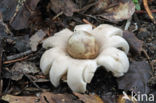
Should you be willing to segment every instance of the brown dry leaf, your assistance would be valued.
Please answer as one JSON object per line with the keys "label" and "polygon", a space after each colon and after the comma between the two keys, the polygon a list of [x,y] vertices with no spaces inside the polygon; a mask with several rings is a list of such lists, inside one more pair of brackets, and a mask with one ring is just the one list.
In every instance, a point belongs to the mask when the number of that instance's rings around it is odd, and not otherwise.
{"label": "brown dry leaf", "polygon": [[33,51],[37,51],[37,48],[38,44],[42,41],[40,40],[44,40],[43,39],[46,35],[43,30],[38,30],[32,37],[31,35],[30,42],[31,50]]}
{"label": "brown dry leaf", "polygon": [[109,93],[103,93],[103,96],[102,94],[101,98],[104,102],[105,103],[117,103],[117,96],[111,92],[107,92]]}
{"label": "brown dry leaf", "polygon": [[150,78],[149,81],[149,85],[151,86],[155,86],[156,84],[156,76],[154,76]]}
{"label": "brown dry leaf", "polygon": [[42,93],[40,96],[40,102],[43,103],[82,103],[80,101],[76,100],[75,101],[71,94],[55,94],[48,92],[44,92],[46,93]]}
{"label": "brown dry leaf", "polygon": [[90,95],[85,94],[75,93],[73,94],[79,98],[79,99],[85,103],[104,103],[100,97],[95,94],[88,94]]}
{"label": "brown dry leaf", "polygon": [[101,98],[96,95],[88,95],[84,94],[74,93],[77,97],[73,96],[75,95],[69,94],[56,94],[49,92],[43,92],[45,93],[41,93],[38,97],[33,96],[29,97],[31,96],[20,96],[6,95],[2,96],[2,100],[7,101],[10,103],[83,103],[81,102],[86,103],[104,103],[101,99]]}
{"label": "brown dry leaf", "polygon": [[29,39],[29,35],[27,34],[26,34],[22,36],[18,36],[14,37],[13,41],[15,42],[14,47],[15,48],[20,52],[24,52],[30,50],[30,46],[29,41],[30,43]]}
{"label": "brown dry leaf", "polygon": [[128,95],[127,96],[127,100],[124,95],[119,95],[117,101],[117,103],[139,103],[135,100],[132,100],[132,97]]}
{"label": "brown dry leaf", "polygon": [[148,82],[149,85],[154,87],[155,85],[156,87],[156,60],[154,60],[151,62],[152,70],[154,71],[153,75],[154,74],[149,80],[149,84]]}
{"label": "brown dry leaf", "polygon": [[77,5],[76,7],[75,2],[74,4],[72,0],[51,0],[51,9],[57,14],[61,12],[62,12],[67,16],[72,16],[75,11],[76,13],[77,9]]}
{"label": "brown dry leaf", "polygon": [[133,61],[130,65],[129,70],[124,76],[117,79],[118,84],[118,88],[122,90],[129,91],[134,91],[136,93],[140,92],[141,93],[149,93],[150,89],[148,86],[148,81],[151,76],[152,71],[150,66],[148,62],[144,61]]}
{"label": "brown dry leaf", "polygon": [[15,81],[21,80],[24,74],[34,74],[39,72],[39,70],[34,63],[28,62],[18,62],[16,63],[15,63],[11,70],[6,72],[7,73],[3,74],[4,79],[5,78],[9,78],[13,80],[17,80]]}
{"label": "brown dry leaf", "polygon": [[15,63],[16,64],[12,67],[12,71],[19,71],[20,73],[20,71],[26,74],[30,74],[30,73],[34,74],[39,72],[39,68],[36,67],[35,63],[29,62],[19,62]]}
{"label": "brown dry leaf", "polygon": [[41,103],[36,101],[40,101],[38,100],[40,99],[34,96],[18,96],[8,95],[4,95],[3,97],[2,95],[2,100],[6,101],[10,103]]}
{"label": "brown dry leaf", "polygon": [[17,0],[0,0],[0,12],[2,13],[4,20],[5,21],[9,21],[13,15],[16,10]]}
{"label": "brown dry leaf", "polygon": [[94,12],[98,13],[97,16],[107,19],[112,22],[116,22],[128,19],[132,16],[135,11],[135,6],[132,1],[133,0],[113,0],[111,3],[110,0],[99,0],[96,6],[95,5],[95,9]]}
{"label": "brown dry leaf", "polygon": [[133,33],[128,31],[124,31],[123,36],[128,42],[130,46],[130,51],[135,54],[141,54],[141,53],[143,49],[143,41],[139,40]]}
{"label": "brown dry leaf", "polygon": [[98,0],[94,8],[91,9],[91,13],[94,14],[99,14],[104,12],[104,10],[108,8],[111,3],[113,4],[111,5],[116,5],[116,2],[115,1],[111,2],[111,0]]}
{"label": "brown dry leaf", "polygon": [[16,12],[13,13],[15,14],[13,14],[11,19],[8,21],[10,21],[10,25],[16,30],[24,29],[27,28],[28,24],[28,21],[30,17],[32,14],[32,13],[35,9],[40,0],[18,0],[18,2],[16,6]]}
{"label": "brown dry leaf", "polygon": [[[0,11],[0,39],[5,38],[3,37],[11,38],[13,37],[11,37],[12,33],[9,29],[8,26],[2,21],[4,20],[1,13]],[[11,34],[11,35],[7,35],[10,34]],[[0,9],[1,9],[1,8],[0,7]]]}

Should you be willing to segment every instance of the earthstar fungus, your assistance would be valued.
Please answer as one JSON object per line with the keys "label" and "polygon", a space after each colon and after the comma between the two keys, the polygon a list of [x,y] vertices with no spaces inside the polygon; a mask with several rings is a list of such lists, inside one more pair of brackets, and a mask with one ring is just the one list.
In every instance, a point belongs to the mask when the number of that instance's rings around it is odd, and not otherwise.
{"label": "earthstar fungus", "polygon": [[50,80],[52,84],[56,87],[60,84],[60,79],[65,75],[67,76],[67,80],[66,80],[68,85],[73,91],[82,93],[86,91],[86,87],[87,83],[90,83],[93,77],[95,72],[99,66],[103,66],[107,71],[111,71],[115,77],[119,77],[124,75],[128,70],[129,66],[129,62],[128,58],[126,54],[127,54],[129,50],[129,46],[126,40],[122,38],[122,33],[124,32],[120,29],[116,27],[106,24],[102,24],[94,29],[92,29],[92,26],[88,24],[84,24],[82,25],[78,25],[74,28],[74,32],[66,28],[57,33],[54,34],[54,36],[50,37],[43,41],[43,48],[49,49],[45,51],[45,52],[42,56],[40,62],[40,67],[42,71],[45,75],[49,73]]}

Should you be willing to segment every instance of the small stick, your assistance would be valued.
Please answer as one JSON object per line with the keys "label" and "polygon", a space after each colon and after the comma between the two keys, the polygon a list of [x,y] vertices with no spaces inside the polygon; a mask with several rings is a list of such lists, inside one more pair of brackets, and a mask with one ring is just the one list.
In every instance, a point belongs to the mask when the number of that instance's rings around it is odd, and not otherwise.
{"label": "small stick", "polygon": [[156,62],[156,60],[154,60],[150,63],[153,73],[155,70],[154,69],[154,65]]}
{"label": "small stick", "polygon": [[39,89],[41,89],[29,76],[28,75],[24,73],[24,74],[33,84],[33,85]]}
{"label": "small stick", "polygon": [[[153,63],[150,61],[150,58],[148,54],[144,48],[143,50],[142,50],[147,59],[149,64],[151,66],[153,73],[154,71]],[[151,73],[151,75],[152,75],[152,74]]]}
{"label": "small stick", "polygon": [[150,58],[146,51],[145,50],[144,48],[143,50],[142,50],[148,60],[150,60]]}
{"label": "small stick", "polygon": [[2,56],[3,53],[3,49],[1,43],[2,43],[0,39],[0,98],[2,95],[2,83],[3,85],[2,81],[3,83],[1,75],[2,69],[2,58],[3,54]]}
{"label": "small stick", "polygon": [[84,23],[89,24],[93,26],[93,28],[96,28],[96,26],[88,21],[89,20],[83,19],[83,21]]}
{"label": "small stick", "polygon": [[76,12],[80,12],[84,10],[86,10],[91,7],[96,5],[98,3],[96,2],[89,4],[82,8],[77,10]]}
{"label": "small stick", "polygon": [[16,59],[21,57],[32,53],[32,50],[27,50],[29,51],[26,51],[22,53],[17,54],[9,56],[7,56],[7,60],[11,60]]}
{"label": "small stick", "polygon": [[124,30],[128,30],[128,29],[131,24],[132,17],[131,17],[127,20]]}
{"label": "small stick", "polygon": [[61,12],[60,12],[55,16],[51,19],[54,20],[55,20],[55,19],[63,14],[62,10]]}
{"label": "small stick", "polygon": [[[146,13],[146,11],[142,10],[138,10],[134,12],[138,13]],[[151,10],[152,13],[156,13],[156,10]]]}
{"label": "small stick", "polygon": [[28,58],[28,57],[31,55],[27,56],[13,60],[5,61],[4,60],[3,64],[8,64],[20,61],[22,61]]}
{"label": "small stick", "polygon": [[152,14],[152,13],[149,8],[147,0],[143,0],[143,3],[146,11],[150,18],[154,23],[155,25],[156,23],[156,21]]}
{"label": "small stick", "polygon": [[[45,30],[44,31],[49,38],[51,36],[50,32],[50,28],[48,28]],[[44,39],[39,42],[41,42],[46,38],[42,38]]]}
{"label": "small stick", "polygon": [[134,32],[138,30],[138,26],[137,23],[134,23],[135,27],[136,28],[131,31]]}

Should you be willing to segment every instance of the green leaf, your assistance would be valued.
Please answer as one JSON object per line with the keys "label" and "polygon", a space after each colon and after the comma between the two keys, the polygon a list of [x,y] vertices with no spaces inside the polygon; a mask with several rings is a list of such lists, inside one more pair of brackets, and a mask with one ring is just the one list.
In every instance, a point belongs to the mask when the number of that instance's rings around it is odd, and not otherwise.
{"label": "green leaf", "polygon": [[137,10],[141,10],[141,8],[138,0],[132,0],[135,5],[136,9]]}
{"label": "green leaf", "polygon": [[139,4],[135,4],[136,10],[141,10],[141,8]]}
{"label": "green leaf", "polygon": [[138,3],[138,0],[131,0],[135,3]]}

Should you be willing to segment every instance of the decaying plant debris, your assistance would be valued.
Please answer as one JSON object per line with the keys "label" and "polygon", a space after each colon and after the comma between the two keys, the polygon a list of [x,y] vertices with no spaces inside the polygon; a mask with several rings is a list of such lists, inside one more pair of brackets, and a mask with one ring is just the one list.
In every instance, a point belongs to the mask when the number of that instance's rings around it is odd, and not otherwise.
{"label": "decaying plant debris", "polygon": [[[128,100],[122,101],[123,91],[126,92],[130,96],[131,91],[152,94],[156,95],[156,88],[155,90],[156,82],[156,35],[155,14],[156,4],[154,0],[138,0],[142,3],[140,11],[136,11],[132,0],[1,0],[0,3],[0,75],[0,97],[1,95],[0,103],[13,103],[19,101],[19,103],[25,103],[29,102],[34,103],[90,103],[122,103],[131,102]],[[124,31],[123,37],[126,39],[130,46],[130,51],[128,54],[130,65],[129,71],[122,77],[118,78],[114,77],[111,72],[107,72],[103,67],[99,67],[95,73],[93,78],[90,84],[87,84],[87,91],[83,94],[76,93],[72,92],[70,88],[61,79],[60,85],[56,88],[51,84],[48,77],[42,74],[40,70],[39,63],[41,56],[45,50],[42,47],[42,41],[50,36],[51,36],[65,28],[73,30],[76,25],[87,23],[91,24],[94,28],[101,24],[110,24],[123,29],[125,27],[127,19],[129,19],[130,24],[128,27],[128,31]],[[150,19],[146,12],[146,10],[151,12],[150,17],[152,12],[152,18]],[[149,8],[147,9],[147,3]],[[133,103],[137,103],[134,100]]]}

